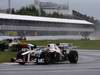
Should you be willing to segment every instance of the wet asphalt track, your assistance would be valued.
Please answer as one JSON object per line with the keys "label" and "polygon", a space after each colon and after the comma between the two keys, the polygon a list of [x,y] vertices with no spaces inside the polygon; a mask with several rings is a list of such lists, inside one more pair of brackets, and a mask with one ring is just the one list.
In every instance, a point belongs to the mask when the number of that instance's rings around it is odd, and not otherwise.
{"label": "wet asphalt track", "polygon": [[79,60],[78,64],[69,64],[69,62],[61,62],[56,64],[44,65],[26,64],[27,65],[19,65],[15,63],[8,63],[0,64],[0,75],[100,75],[100,51],[96,50],[97,51],[81,50],[83,51],[79,51]]}

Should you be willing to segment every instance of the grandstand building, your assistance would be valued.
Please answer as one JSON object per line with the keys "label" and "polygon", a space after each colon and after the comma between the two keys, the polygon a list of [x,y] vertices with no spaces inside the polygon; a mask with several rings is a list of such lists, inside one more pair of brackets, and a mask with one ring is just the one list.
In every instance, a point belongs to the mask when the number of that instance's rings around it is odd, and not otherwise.
{"label": "grandstand building", "polygon": [[38,0],[34,0],[34,5],[37,10],[38,8],[39,13],[41,14],[40,10],[42,9],[46,14],[51,14],[56,13],[66,16],[73,16],[73,14],[72,10],[69,10],[69,3],[67,1],[67,4],[59,4],[51,2],[45,2],[47,1],[43,2],[42,2]]}
{"label": "grandstand building", "polygon": [[80,35],[81,32],[89,32],[93,33],[94,31],[94,24],[84,20],[68,19],[53,18],[45,17],[28,16],[17,15],[7,14],[6,14],[0,13],[0,35],[11,35],[11,33],[12,33],[17,36],[61,36],[76,35]]}

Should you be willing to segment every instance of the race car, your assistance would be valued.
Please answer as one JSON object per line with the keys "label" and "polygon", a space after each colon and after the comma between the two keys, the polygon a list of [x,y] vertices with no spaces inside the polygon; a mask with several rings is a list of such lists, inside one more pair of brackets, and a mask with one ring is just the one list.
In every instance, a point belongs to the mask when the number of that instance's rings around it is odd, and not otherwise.
{"label": "race car", "polygon": [[12,61],[16,60],[15,61],[15,62],[20,64],[23,65],[26,63],[29,63],[35,60],[33,59],[35,58],[34,55],[35,57],[34,53],[37,46],[36,45],[28,44],[19,44],[19,49],[16,55],[16,58],[14,60],[12,57],[11,60]]}
{"label": "race car", "polygon": [[36,64],[44,63],[45,64],[55,63],[56,62],[69,60],[70,63],[77,63],[78,61],[78,52],[75,50],[74,49],[75,47],[68,43],[61,43],[59,44],[48,44],[48,46],[43,48],[40,48],[36,50],[35,55]]}

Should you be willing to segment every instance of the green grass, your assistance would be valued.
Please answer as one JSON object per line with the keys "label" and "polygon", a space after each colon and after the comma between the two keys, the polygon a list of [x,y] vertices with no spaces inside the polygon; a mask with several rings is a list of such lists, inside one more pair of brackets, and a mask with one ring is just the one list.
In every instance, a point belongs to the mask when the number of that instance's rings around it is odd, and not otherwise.
{"label": "green grass", "polygon": [[[60,43],[58,42],[63,43],[71,43],[76,46],[77,46],[82,49],[92,49],[90,50],[95,49],[100,49],[100,40],[39,40],[37,41],[27,41],[30,43],[35,44],[39,46],[45,46],[50,43]],[[16,57],[16,52],[0,52],[0,63],[7,62],[11,61],[10,60],[10,58]]]}
{"label": "green grass", "polygon": [[77,46],[82,49],[100,49],[100,40],[39,40],[35,41],[29,41],[29,43],[35,44],[41,46],[45,46],[50,43],[60,43],[58,42],[62,43],[60,42],[65,43],[71,43],[76,46]]}
{"label": "green grass", "polygon": [[16,52],[0,52],[0,63],[6,62],[10,62],[10,58],[15,57],[16,56]]}

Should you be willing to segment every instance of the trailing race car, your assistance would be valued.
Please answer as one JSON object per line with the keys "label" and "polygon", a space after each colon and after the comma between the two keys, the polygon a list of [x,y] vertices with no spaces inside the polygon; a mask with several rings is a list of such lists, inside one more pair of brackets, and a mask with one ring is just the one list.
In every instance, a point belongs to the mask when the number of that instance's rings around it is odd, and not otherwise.
{"label": "trailing race car", "polygon": [[35,55],[36,64],[42,63],[46,64],[55,63],[56,62],[69,60],[70,63],[77,63],[78,61],[78,52],[74,50],[75,47],[68,43],[61,43],[59,44],[50,44],[45,48],[41,48],[36,50]]}
{"label": "trailing race car", "polygon": [[34,53],[37,46],[35,45],[30,44],[26,44],[22,43],[24,44],[19,44],[19,50],[18,51],[15,59],[11,58],[11,62],[12,61],[16,60],[14,61],[20,64],[23,65],[26,63],[32,62],[35,58],[35,57]]}

